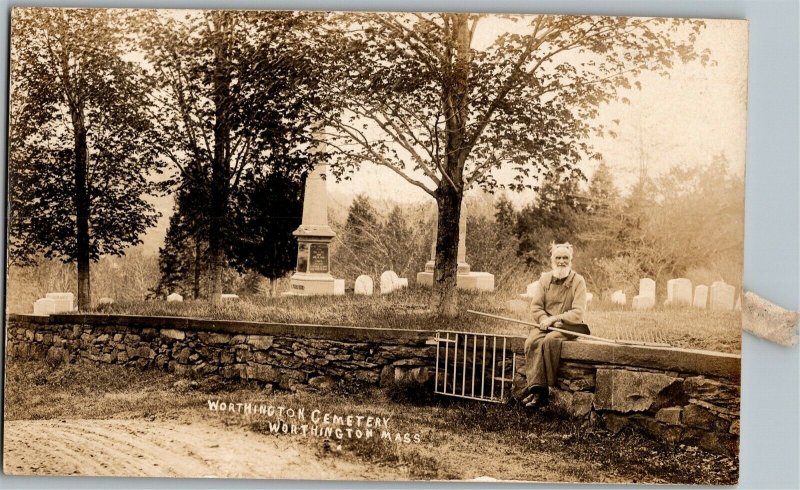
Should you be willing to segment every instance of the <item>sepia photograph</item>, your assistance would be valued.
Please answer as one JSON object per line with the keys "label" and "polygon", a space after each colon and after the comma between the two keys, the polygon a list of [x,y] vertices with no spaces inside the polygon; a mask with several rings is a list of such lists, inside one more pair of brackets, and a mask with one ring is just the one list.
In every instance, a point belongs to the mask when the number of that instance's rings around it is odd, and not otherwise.
{"label": "sepia photograph", "polygon": [[744,20],[476,13],[14,8],[11,12],[5,298],[3,470],[6,475],[281,479],[286,480],[425,480],[736,485],[739,479],[748,27]]}

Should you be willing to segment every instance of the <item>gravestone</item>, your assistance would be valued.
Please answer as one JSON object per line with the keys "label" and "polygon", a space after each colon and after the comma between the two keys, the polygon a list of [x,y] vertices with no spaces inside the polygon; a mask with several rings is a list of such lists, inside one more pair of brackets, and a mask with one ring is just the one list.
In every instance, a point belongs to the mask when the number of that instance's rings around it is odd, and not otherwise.
{"label": "gravestone", "polygon": [[356,279],[354,287],[354,293],[357,295],[364,295],[371,296],[373,293],[373,279],[369,276],[365,275],[361,275]]}
{"label": "gravestone", "polygon": [[674,306],[691,306],[693,303],[693,290],[692,283],[689,279],[683,278],[675,278],[677,279],[672,279],[667,282],[667,298],[664,304]]}
{"label": "gravestone", "polygon": [[673,302],[674,294],[674,287],[677,280],[675,279],[671,279],[667,281],[667,298],[664,303],[665,305],[669,305]]}
{"label": "gravestone", "polygon": [[345,293],[345,280],[343,279],[335,279],[334,282],[334,287],[333,294],[336,295],[344,295]]}
{"label": "gravestone", "polygon": [[173,293],[169,295],[168,295],[166,299],[167,302],[182,302],[183,300],[183,296],[177,293]]}
{"label": "gravestone", "polygon": [[398,278],[397,274],[393,271],[386,271],[381,274],[380,279],[380,290],[381,294],[388,294],[394,291],[395,286],[395,282]]}
{"label": "gravestone", "polygon": [[327,145],[323,125],[317,124],[312,134],[318,142],[312,151],[316,163],[306,177],[303,201],[303,210],[301,224],[292,234],[297,237],[298,247],[296,267],[290,281],[290,290],[281,294],[285,296],[300,295],[331,295],[336,293],[335,279],[330,273],[330,244],[336,234],[328,224],[327,162],[317,156],[327,152]]}
{"label": "gravestone", "polygon": [[74,307],[73,305],[74,299],[73,293],[69,292],[58,292],[54,293],[47,293],[45,298],[53,300],[55,303],[55,313],[62,312],[68,312],[73,311]]}
{"label": "gravestone", "polygon": [[224,293],[220,295],[221,302],[222,301],[235,301],[240,299],[238,295],[234,294],[226,293]]}
{"label": "gravestone", "polygon": [[673,290],[673,298],[672,305],[690,306],[692,305],[693,295],[693,286],[691,280],[684,278],[675,279]]}
{"label": "gravestone", "polygon": [[699,285],[695,287],[693,303],[693,307],[700,308],[706,308],[708,299],[709,290],[708,286],[704,285]]}
{"label": "gravestone", "polygon": [[655,299],[656,295],[656,284],[654,280],[649,278],[641,278],[639,285],[639,296],[647,296]]}
{"label": "gravestone", "polygon": [[98,300],[98,306],[110,305],[114,303],[113,299],[109,297],[103,297]]}
{"label": "gravestone", "polygon": [[627,302],[627,298],[624,292],[620,290],[618,290],[613,292],[611,296],[611,300],[613,304],[621,305],[625,306]]}
{"label": "gravestone", "polygon": [[587,306],[592,302],[594,297],[593,293],[589,292],[587,292],[586,295],[586,300]]}
{"label": "gravestone", "polygon": [[727,284],[723,281],[716,281],[710,286],[709,295],[709,307],[716,310],[729,311],[733,310],[735,303],[736,289],[734,286]]}
{"label": "gravestone", "polygon": [[409,287],[408,286],[408,279],[406,278],[401,278],[397,277],[393,285],[393,290],[397,290],[401,289]]}
{"label": "gravestone", "polygon": [[43,298],[36,300],[33,304],[33,315],[48,315],[52,314],[56,312],[56,301],[50,298]]}
{"label": "gravestone", "polygon": [[653,296],[645,295],[640,294],[634,297],[632,301],[632,309],[637,310],[645,310],[653,308],[655,304],[655,299]]}

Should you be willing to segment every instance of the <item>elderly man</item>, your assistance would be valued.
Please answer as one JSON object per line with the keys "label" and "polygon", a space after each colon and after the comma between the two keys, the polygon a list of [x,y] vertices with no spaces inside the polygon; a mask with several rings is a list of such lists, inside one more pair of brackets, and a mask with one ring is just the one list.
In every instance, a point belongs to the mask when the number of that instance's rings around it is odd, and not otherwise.
{"label": "elderly man", "polygon": [[532,327],[524,346],[526,382],[524,390],[517,394],[527,408],[537,408],[547,403],[549,386],[555,386],[561,351],[561,341],[570,337],[562,333],[554,331],[547,332],[547,328],[553,326],[570,330],[570,326],[582,324],[584,312],[586,308],[586,284],[584,278],[572,270],[573,247],[568,243],[551,245],[551,259],[552,271],[542,273],[534,290],[531,306],[533,321],[539,324],[539,328]]}

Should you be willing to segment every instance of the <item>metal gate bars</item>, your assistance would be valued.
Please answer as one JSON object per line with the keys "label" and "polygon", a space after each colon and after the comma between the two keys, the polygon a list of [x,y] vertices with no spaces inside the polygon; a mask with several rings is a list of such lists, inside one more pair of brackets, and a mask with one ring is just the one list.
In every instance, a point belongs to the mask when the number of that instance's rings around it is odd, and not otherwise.
{"label": "metal gate bars", "polygon": [[436,364],[434,384],[434,393],[462,398],[499,403],[505,402],[511,393],[516,365],[516,354],[508,346],[508,340],[510,336],[450,331],[436,331]]}

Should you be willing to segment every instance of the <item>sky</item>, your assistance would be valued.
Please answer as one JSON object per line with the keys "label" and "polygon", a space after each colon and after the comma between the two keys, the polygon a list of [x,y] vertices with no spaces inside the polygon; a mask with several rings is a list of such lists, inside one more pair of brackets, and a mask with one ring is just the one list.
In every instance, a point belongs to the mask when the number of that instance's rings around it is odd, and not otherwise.
{"label": "sky", "polygon": [[[667,78],[648,72],[639,77],[643,89],[621,90],[619,100],[600,107],[599,124],[616,127],[617,138],[592,138],[591,143],[611,168],[617,185],[622,192],[626,191],[637,180],[640,162],[644,163],[650,176],[655,176],[675,165],[694,166],[710,163],[713,156],[724,153],[731,165],[731,170],[740,175],[744,173],[746,130],[747,51],[747,25],[745,21],[707,20],[696,46],[698,51],[708,48],[716,65],[703,67],[698,63],[676,64]],[[352,195],[363,193],[377,198],[385,196],[389,190],[402,188],[404,192],[391,192],[393,199],[406,202],[432,201],[431,197],[384,167],[366,164],[347,181],[336,182],[331,177],[329,187],[335,194]],[[473,45],[478,48],[490,41],[496,33],[516,27],[504,21],[488,18],[481,21]],[[509,195],[516,204],[522,205],[534,198],[532,190]],[[587,160],[580,165],[586,176],[590,177],[599,163]],[[511,172],[499,171],[499,181],[510,181]],[[631,102],[622,102],[623,97]]]}

